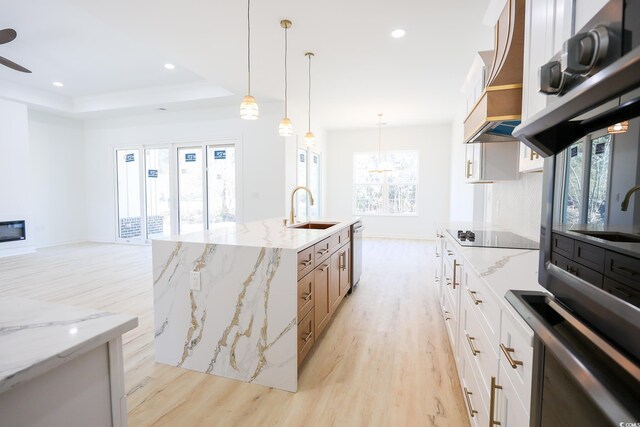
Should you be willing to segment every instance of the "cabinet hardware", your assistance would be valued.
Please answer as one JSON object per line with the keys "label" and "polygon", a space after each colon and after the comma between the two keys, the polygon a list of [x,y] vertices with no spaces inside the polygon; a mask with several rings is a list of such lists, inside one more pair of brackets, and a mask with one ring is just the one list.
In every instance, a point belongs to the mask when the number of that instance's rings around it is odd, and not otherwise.
{"label": "cabinet hardware", "polygon": [[329,267],[329,265],[328,264],[324,264],[324,265],[320,267],[320,271],[324,271],[323,272],[327,270]]}
{"label": "cabinet hardware", "polygon": [[451,318],[449,317],[445,317],[445,321],[451,320]]}
{"label": "cabinet hardware", "polygon": [[343,270],[343,271],[346,270],[346,252],[342,252],[339,256],[340,264],[339,268]]}
{"label": "cabinet hardware", "polygon": [[506,357],[508,362],[511,366],[513,369],[517,369],[517,366],[523,366],[523,362],[519,360],[516,360],[512,358],[511,353],[516,351],[513,348],[507,347],[503,344],[501,342],[500,347],[502,351]]}
{"label": "cabinet hardware", "polygon": [[453,255],[453,251],[449,250],[447,250],[447,254],[449,255]]}
{"label": "cabinet hardware", "polygon": [[474,163],[470,160],[467,160],[466,173],[466,178],[470,178],[472,175],[472,163]]}
{"label": "cabinet hardware", "polygon": [[471,298],[475,305],[478,305],[482,303],[483,301],[479,299],[478,299],[474,296],[478,293],[475,291],[473,291],[468,288],[467,287],[468,292],[471,297]]}
{"label": "cabinet hardware", "polygon": [[307,333],[304,337],[303,335],[302,339],[304,342],[310,341],[309,340],[313,334],[314,333],[311,332]]}
{"label": "cabinet hardware", "polygon": [[578,270],[568,265],[566,268],[566,271],[573,275],[578,275]]}
{"label": "cabinet hardware", "polygon": [[470,336],[469,334],[465,334],[473,356],[475,356],[481,352],[475,348],[472,341],[476,340],[475,339],[475,338]]}
{"label": "cabinet hardware", "polygon": [[310,293],[305,293],[307,294],[302,295],[302,299],[306,301],[309,301],[312,297],[312,292],[308,292]]}
{"label": "cabinet hardware", "polygon": [[319,255],[323,255],[327,253],[329,250],[328,248],[324,248],[322,249],[317,252]]}
{"label": "cabinet hardware", "polygon": [[611,271],[621,273],[630,276],[634,276],[638,274],[638,272],[626,267],[619,267],[612,265],[611,266]]}
{"label": "cabinet hardware", "polygon": [[465,396],[467,403],[470,415],[472,418],[476,415],[474,414],[478,414],[478,411],[473,408],[469,396],[473,394],[472,392],[468,391],[468,390],[465,386],[464,388]]}
{"label": "cabinet hardware", "polygon": [[437,258],[441,257],[440,256],[440,254],[436,253],[435,256]]}
{"label": "cabinet hardware", "polygon": [[301,261],[301,264],[305,267],[306,267],[313,263],[312,258],[312,254],[309,254],[309,258],[310,259]]}
{"label": "cabinet hardware", "polygon": [[456,280],[456,267],[458,267],[461,265],[456,263],[458,262],[454,259],[453,266],[453,279],[452,283],[454,291],[457,285]]}
{"label": "cabinet hardware", "polygon": [[490,405],[490,421],[489,426],[500,426],[501,422],[495,420],[494,418],[495,416],[496,390],[501,390],[503,387],[497,384],[495,377],[491,377],[491,382]]}

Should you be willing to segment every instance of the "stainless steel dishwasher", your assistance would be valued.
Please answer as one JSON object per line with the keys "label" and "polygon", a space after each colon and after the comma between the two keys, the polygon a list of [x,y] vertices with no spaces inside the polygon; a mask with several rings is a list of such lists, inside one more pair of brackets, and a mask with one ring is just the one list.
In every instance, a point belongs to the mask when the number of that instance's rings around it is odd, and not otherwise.
{"label": "stainless steel dishwasher", "polygon": [[362,274],[362,233],[364,228],[360,220],[352,225],[352,236],[351,243],[352,247],[351,268],[351,281],[352,285],[349,294],[359,282]]}

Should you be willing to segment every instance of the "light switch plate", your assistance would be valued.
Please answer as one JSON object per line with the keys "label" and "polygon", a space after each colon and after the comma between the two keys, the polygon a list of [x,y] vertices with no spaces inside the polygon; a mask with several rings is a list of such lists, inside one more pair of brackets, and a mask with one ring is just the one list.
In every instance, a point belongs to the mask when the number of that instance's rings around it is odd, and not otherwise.
{"label": "light switch plate", "polygon": [[190,290],[194,290],[199,291],[201,290],[201,276],[199,271],[192,271],[190,274]]}

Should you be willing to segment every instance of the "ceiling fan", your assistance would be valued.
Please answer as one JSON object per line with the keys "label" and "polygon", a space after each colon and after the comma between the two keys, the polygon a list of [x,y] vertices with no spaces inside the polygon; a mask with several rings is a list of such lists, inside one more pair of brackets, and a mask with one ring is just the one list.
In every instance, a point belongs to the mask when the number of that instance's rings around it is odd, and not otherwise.
{"label": "ceiling fan", "polygon": [[[8,43],[12,41],[17,37],[17,32],[13,29],[8,28],[6,29],[0,30],[0,45]],[[28,73],[32,72],[26,68],[7,59],[1,56],[0,57],[0,64],[4,65],[17,71]]]}

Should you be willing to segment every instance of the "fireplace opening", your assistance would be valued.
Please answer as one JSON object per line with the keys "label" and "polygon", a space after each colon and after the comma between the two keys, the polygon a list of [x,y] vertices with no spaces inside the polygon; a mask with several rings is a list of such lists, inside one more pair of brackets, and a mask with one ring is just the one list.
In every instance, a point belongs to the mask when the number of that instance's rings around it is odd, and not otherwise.
{"label": "fireplace opening", "polygon": [[0,242],[4,242],[24,240],[26,239],[26,229],[24,220],[18,220],[16,221],[6,221],[0,222]]}

